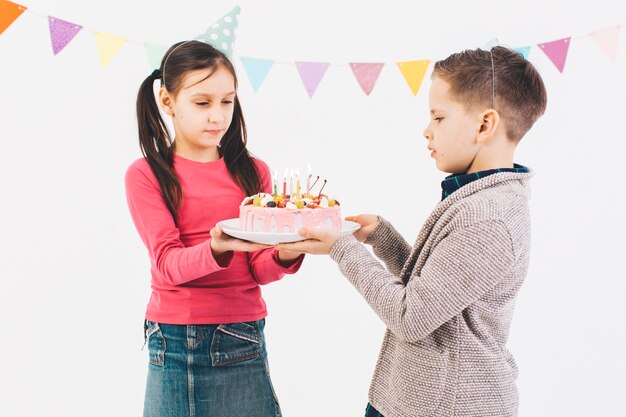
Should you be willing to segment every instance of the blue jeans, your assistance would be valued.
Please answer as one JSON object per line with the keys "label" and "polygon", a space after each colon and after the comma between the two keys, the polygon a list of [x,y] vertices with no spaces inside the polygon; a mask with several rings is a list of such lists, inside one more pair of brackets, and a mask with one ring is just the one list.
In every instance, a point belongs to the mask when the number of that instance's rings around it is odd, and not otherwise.
{"label": "blue jeans", "polygon": [[162,324],[146,321],[146,334],[149,351],[149,365],[144,407],[144,417],[281,417],[281,412],[270,379],[263,329],[266,322],[262,321],[213,325],[178,325]]}

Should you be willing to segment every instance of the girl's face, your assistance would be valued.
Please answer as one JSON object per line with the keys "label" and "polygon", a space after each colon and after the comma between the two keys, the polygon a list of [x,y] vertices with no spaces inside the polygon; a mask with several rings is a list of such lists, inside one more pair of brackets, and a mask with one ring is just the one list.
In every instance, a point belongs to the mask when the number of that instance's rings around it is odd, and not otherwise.
{"label": "girl's face", "polygon": [[438,77],[437,77],[433,79],[429,94],[430,122],[424,131],[424,135],[428,142],[428,148],[431,152],[431,156],[435,159],[437,168],[443,172],[452,173],[471,173],[472,164],[481,146],[476,141],[481,125],[481,120],[479,112],[469,112],[464,106],[453,99],[449,92],[450,84]]}
{"label": "girl's face", "polygon": [[228,70],[219,66],[209,77],[210,69],[204,69],[191,71],[184,76],[181,88],[175,98],[163,101],[164,97],[171,98],[166,92],[161,101],[164,105],[164,109],[172,116],[175,132],[176,154],[191,159],[203,162],[219,159],[217,147],[231,124],[234,108],[234,100],[236,95],[234,77]]}

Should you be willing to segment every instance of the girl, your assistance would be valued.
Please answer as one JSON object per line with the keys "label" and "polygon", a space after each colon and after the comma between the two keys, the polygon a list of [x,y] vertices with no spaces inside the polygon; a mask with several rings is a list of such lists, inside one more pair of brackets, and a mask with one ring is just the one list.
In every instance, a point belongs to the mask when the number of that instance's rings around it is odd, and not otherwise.
{"label": "girl", "polygon": [[[271,193],[270,173],[266,164],[250,156],[246,148],[246,130],[241,107],[237,97],[237,78],[232,64],[224,54],[207,44],[196,40],[174,44],[165,55],[160,67],[144,80],[138,92],[137,109],[140,145],[144,157],[131,164],[125,178],[127,200],[134,223],[148,251],[151,263],[152,291],[145,318],[145,336],[149,350],[149,366],[143,416],[261,416],[280,416],[280,408],[270,381],[263,329],[266,309],[259,287],[297,271],[302,261],[302,255],[227,237],[216,223],[224,219],[238,217],[238,207],[243,198],[263,190]],[[158,107],[172,118],[175,137],[172,141]],[[152,85],[158,78],[161,82],[157,106]]]}

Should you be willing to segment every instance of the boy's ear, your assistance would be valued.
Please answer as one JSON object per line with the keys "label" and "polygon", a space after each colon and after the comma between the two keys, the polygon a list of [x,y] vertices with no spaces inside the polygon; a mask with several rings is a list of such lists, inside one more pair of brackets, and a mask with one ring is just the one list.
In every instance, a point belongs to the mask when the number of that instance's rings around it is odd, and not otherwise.
{"label": "boy's ear", "polygon": [[489,109],[484,111],[481,115],[481,125],[479,129],[478,138],[477,137],[478,142],[485,142],[492,138],[495,134],[500,122],[500,118],[499,113],[493,109]]}
{"label": "boy's ear", "polygon": [[174,112],[173,111],[173,104],[172,99],[168,91],[163,87],[161,87],[159,91],[159,98],[158,103],[161,108],[167,115],[172,116],[173,116]]}

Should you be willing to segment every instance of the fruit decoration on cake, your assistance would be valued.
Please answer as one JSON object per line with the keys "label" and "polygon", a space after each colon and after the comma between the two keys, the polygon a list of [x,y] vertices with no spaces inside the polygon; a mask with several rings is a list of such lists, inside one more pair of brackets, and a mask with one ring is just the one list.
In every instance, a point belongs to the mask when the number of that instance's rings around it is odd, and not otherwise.
{"label": "fruit decoration on cake", "polygon": [[314,183],[310,184],[311,174],[307,179],[306,191],[301,193],[300,177],[297,173],[295,177],[295,185],[293,173],[290,180],[290,193],[287,192],[287,173],[285,173],[283,184],[283,192],[279,194],[276,179],[278,175],[274,174],[273,187],[274,193],[259,193],[245,198],[240,205],[239,226],[241,230],[249,232],[280,233],[297,233],[300,227],[319,229],[341,230],[340,202],[322,193],[328,181],[324,180],[320,190],[313,194],[313,190],[319,179],[319,175]]}

